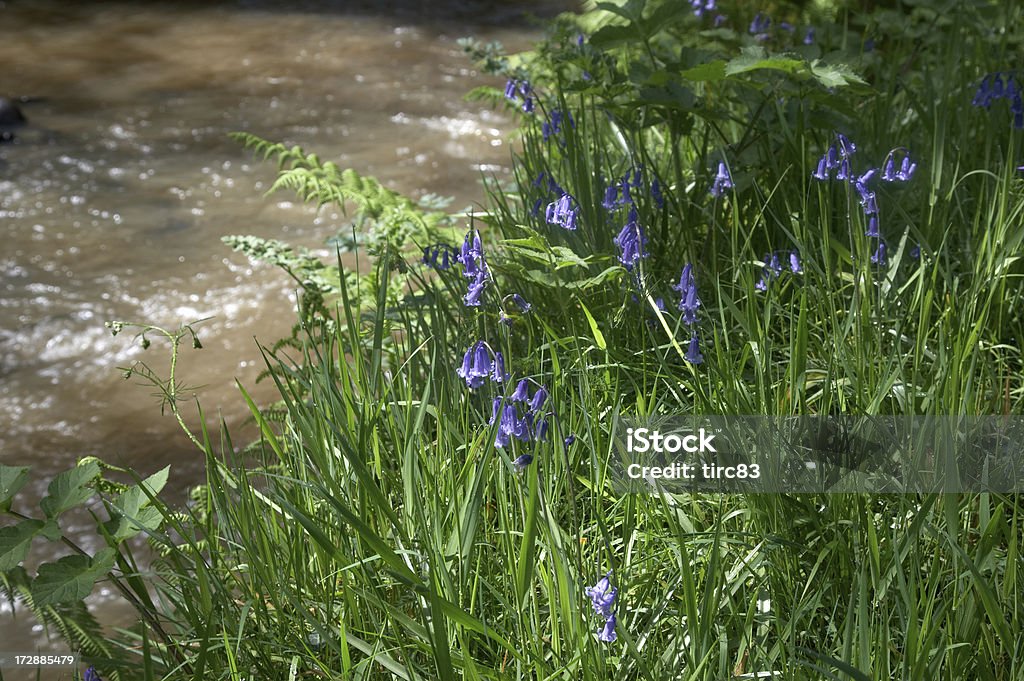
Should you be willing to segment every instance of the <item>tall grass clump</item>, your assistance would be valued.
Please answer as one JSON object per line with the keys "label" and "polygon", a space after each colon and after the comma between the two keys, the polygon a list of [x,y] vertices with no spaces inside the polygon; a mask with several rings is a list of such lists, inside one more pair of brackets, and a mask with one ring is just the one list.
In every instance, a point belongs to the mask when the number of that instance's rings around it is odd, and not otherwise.
{"label": "tall grass clump", "polygon": [[[519,117],[512,179],[487,181],[487,203],[472,215],[447,216],[298,150],[243,136],[245,143],[282,164],[278,184],[313,203],[346,206],[372,246],[373,267],[361,275],[266,240],[233,236],[231,246],[284,268],[303,289],[293,337],[261,351],[281,401],[261,406],[239,385],[261,436],[244,446],[202,417],[190,435],[207,460],[207,479],[187,509],[170,509],[158,496],[164,479],[115,484],[99,462],[85,462],[52,488],[39,519],[14,513],[8,503],[28,473],[1,467],[0,505],[20,523],[0,532],[4,588],[65,629],[92,583],[111,579],[141,612],[140,626],[109,637],[69,635],[108,678],[263,679],[929,679],[1013,681],[1024,677],[1024,562],[1020,550],[1024,505],[1006,493],[626,494],[612,480],[620,419],[671,415],[1020,417],[1022,404],[1021,247],[1024,206],[1020,54],[1022,8],[1001,2],[889,3],[865,14],[829,2],[809,6],[628,0],[561,17],[533,52],[517,55],[466,40],[467,53],[508,84],[471,93]],[[30,574],[20,566],[32,537],[59,538],[56,516],[97,493],[103,504],[95,515],[108,552]],[[153,383],[187,430],[172,361],[170,377],[142,365],[128,370]],[[199,342],[191,326],[163,332],[176,361],[181,340]],[[145,534],[154,554],[149,565],[133,556],[129,535]],[[53,594],[54,570],[81,588]]]}

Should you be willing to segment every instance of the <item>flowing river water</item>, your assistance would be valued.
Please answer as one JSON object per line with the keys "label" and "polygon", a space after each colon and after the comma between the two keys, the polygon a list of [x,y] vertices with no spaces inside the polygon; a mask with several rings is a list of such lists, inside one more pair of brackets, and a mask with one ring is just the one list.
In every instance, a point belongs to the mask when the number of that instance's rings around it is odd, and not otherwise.
{"label": "flowing river water", "polygon": [[[510,49],[525,49],[541,32],[523,13],[546,17],[574,8],[569,0],[406,2],[72,2],[52,1],[0,2],[0,96],[30,98],[20,105],[30,124],[0,151],[0,463],[32,466],[33,486],[27,496],[38,500],[51,476],[89,455],[147,473],[171,464],[170,493],[180,498],[201,476],[201,457],[145,387],[124,380],[118,368],[145,356],[127,333],[113,338],[103,323],[114,318],[171,326],[213,316],[198,328],[204,349],[183,351],[181,379],[195,385],[205,411],[239,425],[247,412],[234,380],[269,398],[268,387],[254,382],[262,366],[256,340],[270,343],[290,330],[294,295],[286,275],[267,266],[254,265],[221,243],[223,235],[246,234],[278,238],[329,254],[324,240],[346,228],[345,217],[330,209],[317,212],[286,193],[263,197],[276,172],[226,137],[238,129],[314,151],[322,158],[378,177],[390,187],[414,197],[429,193],[455,197],[453,208],[482,201],[481,176],[508,174],[510,118],[461,96],[480,84],[503,84],[478,74],[455,42],[462,35],[500,41]],[[0,651],[65,650],[20,607],[0,604]],[[127,625],[131,616],[106,589],[97,589],[90,600],[100,622]],[[87,523],[72,518],[63,527],[93,551]],[[155,340],[145,358],[162,367],[167,347]],[[31,561],[60,555],[38,543]],[[70,671],[44,670],[42,678],[71,678]],[[20,678],[8,668],[2,678]]]}

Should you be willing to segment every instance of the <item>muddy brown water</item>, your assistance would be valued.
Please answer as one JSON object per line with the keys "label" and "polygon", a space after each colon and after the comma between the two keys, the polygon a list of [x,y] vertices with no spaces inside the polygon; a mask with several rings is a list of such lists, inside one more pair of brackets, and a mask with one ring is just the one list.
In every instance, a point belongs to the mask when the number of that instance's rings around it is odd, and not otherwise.
{"label": "muddy brown water", "polygon": [[[508,174],[510,118],[461,97],[477,84],[502,84],[477,73],[455,41],[469,35],[524,50],[541,33],[523,12],[549,17],[576,5],[568,0],[505,3],[453,2],[202,2],[0,2],[0,96],[32,98],[21,106],[29,122],[0,152],[0,462],[32,466],[36,499],[52,475],[90,454],[147,473],[171,464],[170,490],[180,496],[202,476],[200,456],[144,387],[124,381],[117,368],[144,357],[161,367],[166,350],[157,339],[146,353],[127,334],[112,338],[104,321],[122,319],[172,326],[212,315],[199,329],[204,349],[183,351],[181,379],[193,384],[206,412],[238,425],[247,414],[234,379],[269,399],[268,387],[253,385],[261,364],[256,341],[272,342],[290,329],[294,296],[286,275],[252,263],[220,243],[222,235],[247,234],[279,238],[329,254],[324,240],[346,228],[345,217],[330,209],[317,213],[288,194],[261,196],[275,176],[272,165],[259,162],[226,136],[236,129],[301,146],[341,165],[380,177],[388,186],[416,197],[429,193],[454,197],[453,208],[482,201],[481,174]],[[0,605],[0,651],[63,650],[22,608]],[[131,616],[108,589],[98,588],[90,600],[98,618],[110,626],[131,624]],[[98,548],[85,523],[72,518],[63,527],[89,550]],[[59,555],[43,544],[34,547],[33,561]],[[45,670],[41,678],[70,678],[70,671]],[[5,668],[3,679],[36,678]]]}

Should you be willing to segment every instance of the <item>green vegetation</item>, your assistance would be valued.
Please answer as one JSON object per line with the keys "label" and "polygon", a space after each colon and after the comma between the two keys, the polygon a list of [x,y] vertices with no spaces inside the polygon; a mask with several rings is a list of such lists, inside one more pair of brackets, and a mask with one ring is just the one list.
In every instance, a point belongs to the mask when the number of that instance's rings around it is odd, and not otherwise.
{"label": "green vegetation", "polygon": [[[92,459],[54,480],[36,518],[10,510],[28,471],[0,466],[0,509],[18,521],[0,531],[0,584],[84,653],[105,679],[665,679],[1014,680],[1024,678],[1024,506],[1016,496],[990,493],[930,495],[617,494],[610,480],[615,417],[696,414],[1022,415],[1021,245],[1024,234],[1021,72],[1012,70],[1024,44],[1024,8],[996,1],[908,2],[868,14],[773,3],[757,18],[739,2],[696,13],[690,2],[628,0],[554,22],[549,39],[525,56],[466,41],[467,53],[511,82],[506,92],[483,87],[471,94],[518,112],[520,142],[511,184],[489,183],[486,207],[472,217],[446,215],[302,152],[243,136],[241,141],[282,165],[277,187],[354,211],[352,243],[367,247],[374,263],[360,274],[313,259],[281,243],[234,236],[229,245],[282,267],[304,290],[294,337],[262,351],[281,402],[264,408],[245,396],[262,436],[243,447],[222,426],[189,433],[206,457],[208,478],[187,509],[171,509],[158,498],[168,472],[126,486],[109,480],[110,467]],[[107,515],[96,523],[109,548],[43,565],[32,575],[21,566],[33,538],[61,540],[60,516],[97,494]],[[140,626],[104,639],[81,601],[100,579],[112,582],[140,612]],[[152,383],[184,426],[175,369],[181,341],[199,342],[191,325],[177,330],[138,328],[172,346],[169,377],[140,364],[128,370]],[[144,534],[156,555],[146,568],[131,538]]]}

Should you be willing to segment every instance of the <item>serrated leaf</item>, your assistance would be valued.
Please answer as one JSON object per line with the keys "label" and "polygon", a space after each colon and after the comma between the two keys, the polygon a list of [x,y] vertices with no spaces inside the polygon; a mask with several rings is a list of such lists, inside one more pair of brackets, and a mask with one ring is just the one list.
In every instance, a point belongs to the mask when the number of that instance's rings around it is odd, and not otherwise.
{"label": "serrated leaf", "polygon": [[30,519],[8,527],[0,528],[0,573],[10,570],[22,563],[27,555],[33,539],[40,531],[44,527],[45,523],[39,520]]}
{"label": "serrated leaf", "polygon": [[93,460],[58,474],[48,486],[48,495],[40,503],[40,507],[49,518],[53,518],[65,511],[84,502],[92,496],[93,491],[85,485],[95,479],[100,473],[99,465]]}
{"label": "serrated leaf", "polygon": [[693,82],[717,82],[723,80],[726,76],[726,62],[723,60],[714,60],[682,71],[681,76],[684,78]]}
{"label": "serrated leaf", "polygon": [[0,512],[9,510],[14,496],[24,486],[28,479],[28,467],[23,467],[7,466],[0,463]]}
{"label": "serrated leaf", "polygon": [[731,60],[725,65],[725,75],[730,76],[761,69],[779,70],[789,73],[796,73],[803,69],[806,65],[803,60],[781,56],[765,57],[762,48],[744,50],[742,55]]}
{"label": "serrated leaf", "polygon": [[54,604],[79,601],[87,597],[91,592],[95,583],[109,572],[114,563],[115,551],[109,547],[97,553],[94,557],[79,555],[68,556],[51,563],[46,563],[40,566],[36,577],[32,582],[31,591],[35,604],[40,607]]}
{"label": "serrated leaf", "polygon": [[623,45],[632,44],[638,41],[642,41],[644,37],[640,30],[634,25],[608,25],[603,27],[590,36],[588,42],[595,47],[602,49],[607,49]]}
{"label": "serrated leaf", "polygon": [[610,2],[600,2],[596,4],[596,8],[602,10],[615,14],[630,21],[636,21],[640,19],[643,11],[646,4],[646,0],[629,0],[621,6]]}
{"label": "serrated leaf", "polygon": [[844,64],[823,64],[816,60],[810,64],[810,69],[812,76],[824,86],[830,88],[834,88],[847,86],[851,84],[866,85],[865,81],[848,66]]}
{"label": "serrated leaf", "polygon": [[118,514],[104,525],[115,541],[119,542],[135,536],[143,530],[154,531],[159,527],[163,517],[160,510],[152,507],[150,497],[158,494],[167,482],[170,466],[167,466],[140,483],[132,486],[120,495],[112,504]]}
{"label": "serrated leaf", "polygon": [[586,266],[588,263],[569,248],[564,246],[555,246],[550,249],[556,260],[554,268],[559,269],[566,267],[577,266]]}

